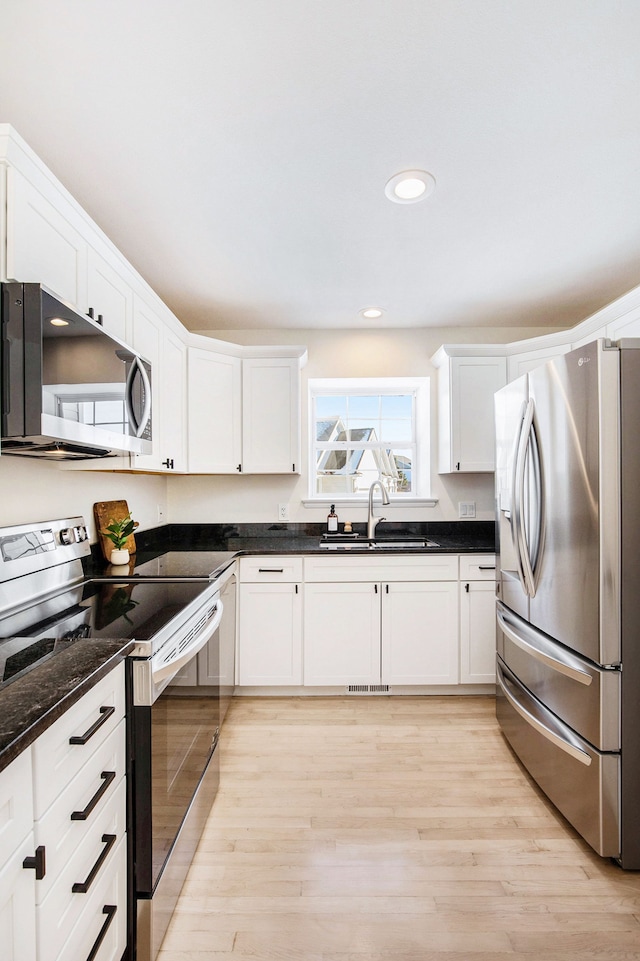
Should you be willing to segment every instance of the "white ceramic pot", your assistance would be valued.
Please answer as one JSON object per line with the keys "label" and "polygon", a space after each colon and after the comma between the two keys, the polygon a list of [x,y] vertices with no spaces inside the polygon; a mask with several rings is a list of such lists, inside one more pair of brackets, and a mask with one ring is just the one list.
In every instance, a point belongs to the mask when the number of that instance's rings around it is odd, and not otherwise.
{"label": "white ceramic pot", "polygon": [[123,565],[128,564],[130,556],[128,549],[112,549],[110,556],[110,563],[113,565]]}

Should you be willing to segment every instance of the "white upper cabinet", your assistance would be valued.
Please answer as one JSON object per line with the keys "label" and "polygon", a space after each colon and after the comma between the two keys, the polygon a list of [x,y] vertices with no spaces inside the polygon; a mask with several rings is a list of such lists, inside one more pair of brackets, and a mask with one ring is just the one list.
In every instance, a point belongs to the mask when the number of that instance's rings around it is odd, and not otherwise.
{"label": "white upper cabinet", "polygon": [[189,346],[188,352],[188,468],[190,473],[232,473],[240,471],[242,458],[242,363],[240,357],[227,355],[208,349]]}
{"label": "white upper cabinet", "polygon": [[38,282],[49,288],[62,299],[78,307],[86,302],[87,242],[73,225],[47,197],[37,189],[15,168],[7,167],[7,214],[6,269],[7,278],[21,282]]}
{"label": "white upper cabinet", "polygon": [[282,358],[266,357],[243,359],[243,428],[242,433],[243,453],[242,470],[248,473],[300,473],[300,386],[299,363],[298,358]]}
{"label": "white upper cabinet", "polygon": [[494,393],[506,384],[506,357],[472,353],[474,348],[452,348],[443,345],[431,360],[438,369],[438,468],[440,473],[468,472],[492,472],[495,468]]}
{"label": "white upper cabinet", "polygon": [[132,339],[133,293],[131,286],[114,267],[93,248],[88,247],[87,299],[87,309],[94,317],[111,334],[126,342]]}
{"label": "white upper cabinet", "polygon": [[132,466],[140,470],[163,471],[186,471],[186,346],[157,313],[141,298],[135,296],[133,315],[133,346],[152,366],[152,424],[153,452],[149,455],[132,455]]}
{"label": "white upper cabinet", "polygon": [[230,353],[222,352],[220,342],[211,342],[211,347],[205,344],[207,338],[197,337],[198,346],[189,346],[188,375],[189,473],[300,473],[300,368],[307,356],[303,348],[293,348],[290,356],[274,356],[278,348],[265,349],[265,356],[256,356],[257,348],[250,348],[252,356],[243,358],[244,348],[230,348]]}

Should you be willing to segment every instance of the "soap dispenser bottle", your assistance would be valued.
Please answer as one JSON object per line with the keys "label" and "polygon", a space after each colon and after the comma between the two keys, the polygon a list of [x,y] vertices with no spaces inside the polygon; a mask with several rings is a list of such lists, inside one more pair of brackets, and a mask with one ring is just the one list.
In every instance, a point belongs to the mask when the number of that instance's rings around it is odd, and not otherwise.
{"label": "soap dispenser bottle", "polygon": [[327,533],[338,533],[338,517],[335,511],[335,504],[331,504],[330,511],[327,517]]}

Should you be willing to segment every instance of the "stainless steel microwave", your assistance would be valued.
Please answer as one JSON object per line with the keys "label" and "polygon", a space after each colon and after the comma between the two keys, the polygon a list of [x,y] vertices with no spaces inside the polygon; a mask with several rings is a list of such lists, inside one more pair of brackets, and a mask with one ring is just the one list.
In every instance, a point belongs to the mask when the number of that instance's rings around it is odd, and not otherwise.
{"label": "stainless steel microwave", "polygon": [[58,299],[41,284],[10,282],[1,285],[2,337],[1,343],[2,377],[2,452],[54,459],[82,459],[111,456],[124,453],[150,453],[152,449],[151,366],[139,353],[105,331],[101,325]]}

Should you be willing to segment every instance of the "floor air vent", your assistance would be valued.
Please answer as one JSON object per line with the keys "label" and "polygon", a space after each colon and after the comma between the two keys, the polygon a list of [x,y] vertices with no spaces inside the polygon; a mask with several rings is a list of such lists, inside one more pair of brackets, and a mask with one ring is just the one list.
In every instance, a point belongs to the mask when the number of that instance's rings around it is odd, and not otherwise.
{"label": "floor air vent", "polygon": [[390,694],[390,688],[388,684],[353,684],[347,686],[347,694]]}

